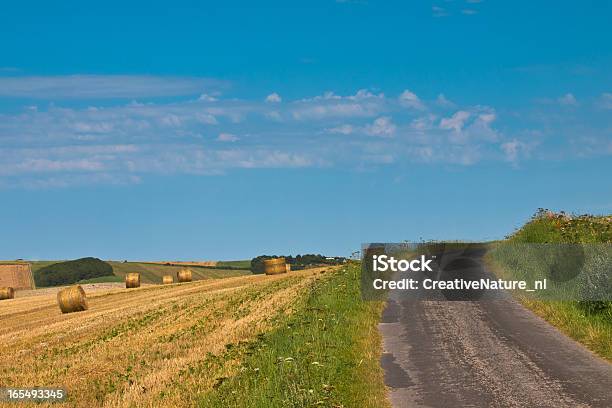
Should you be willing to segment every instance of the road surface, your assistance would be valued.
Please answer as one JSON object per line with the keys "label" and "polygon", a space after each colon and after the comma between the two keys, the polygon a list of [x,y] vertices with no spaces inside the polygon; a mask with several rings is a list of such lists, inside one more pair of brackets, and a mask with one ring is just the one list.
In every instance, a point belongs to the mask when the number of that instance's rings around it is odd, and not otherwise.
{"label": "road surface", "polygon": [[[561,333],[508,296],[476,301],[425,300],[406,299],[397,292],[392,291],[380,325],[384,352],[381,360],[392,406],[398,407],[612,407],[612,365],[598,357]],[[475,261],[481,261],[482,254],[476,254]]]}

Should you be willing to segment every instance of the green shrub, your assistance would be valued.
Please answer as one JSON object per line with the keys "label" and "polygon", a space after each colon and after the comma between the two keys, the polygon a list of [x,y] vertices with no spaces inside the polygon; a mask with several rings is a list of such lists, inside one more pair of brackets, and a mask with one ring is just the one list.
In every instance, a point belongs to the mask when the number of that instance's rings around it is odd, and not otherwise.
{"label": "green shrub", "polygon": [[73,284],[83,280],[113,275],[113,269],[111,265],[99,259],[90,257],[75,260],[57,263],[46,266],[40,269],[36,272],[34,277],[37,286],[41,287],[50,286],[56,286]]}
{"label": "green shrub", "polygon": [[569,215],[563,212],[557,213],[541,208],[531,217],[529,222],[509,236],[508,239],[513,242],[528,243],[612,243],[612,217],[608,216],[576,215]]}
{"label": "green shrub", "polygon": [[[582,248],[588,251],[586,258],[587,265],[583,268],[573,265],[581,257],[567,253],[563,256],[555,257],[563,260],[565,268],[583,269],[583,273],[579,276],[578,289],[583,299],[589,299],[606,298],[612,289],[611,264],[611,248],[608,244],[612,243],[612,216],[570,215],[563,212],[556,213],[546,209],[540,208],[525,225],[506,238],[511,243],[549,243],[572,244],[591,244]],[[574,302],[576,306],[587,314],[612,316],[612,302],[605,300],[585,300]],[[554,246],[552,248],[566,252],[574,247]],[[522,249],[524,259],[528,253],[528,247]],[[506,248],[502,245],[499,252],[500,258]],[[506,264],[506,267],[518,266]],[[531,264],[537,263],[532,259]],[[535,258],[540,258],[541,253]],[[578,250],[578,246],[572,250]]]}
{"label": "green shrub", "polygon": [[612,301],[578,301],[578,307],[586,313],[595,315],[600,314],[608,314],[612,315]]}

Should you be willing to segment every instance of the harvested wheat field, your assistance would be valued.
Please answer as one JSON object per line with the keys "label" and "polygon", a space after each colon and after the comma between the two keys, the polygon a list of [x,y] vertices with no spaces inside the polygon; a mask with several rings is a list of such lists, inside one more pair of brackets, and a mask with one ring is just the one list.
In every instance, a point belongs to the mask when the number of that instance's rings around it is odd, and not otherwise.
{"label": "harvested wheat field", "polygon": [[86,292],[89,310],[62,315],[57,303],[55,291],[35,296],[20,297],[0,303],[0,387],[52,386],[65,387],[68,392],[68,402],[52,406],[107,407],[143,406],[150,407],[163,406],[178,407],[191,406],[216,385],[219,378],[227,377],[240,370],[240,361],[233,359],[219,361],[218,357],[229,347],[253,339],[272,328],[278,320],[290,314],[296,301],[307,294],[317,280],[326,279],[330,274],[321,274],[321,268],[272,276],[258,275],[201,281],[176,285],[150,286],[127,290],[116,288]]}

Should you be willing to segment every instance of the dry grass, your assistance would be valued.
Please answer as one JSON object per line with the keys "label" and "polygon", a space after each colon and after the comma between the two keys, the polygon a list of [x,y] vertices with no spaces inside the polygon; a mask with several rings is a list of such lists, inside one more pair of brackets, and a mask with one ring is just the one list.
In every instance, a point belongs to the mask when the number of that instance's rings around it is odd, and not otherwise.
{"label": "dry grass", "polygon": [[[292,312],[292,305],[315,281],[320,269],[273,276],[258,275],[134,289],[109,289],[88,293],[89,311],[62,315],[52,293],[15,299],[0,303],[0,386],[22,387],[33,386],[62,386],[68,389],[68,403],[53,406],[157,407],[192,406],[199,396],[213,388],[218,378],[234,371],[240,362],[231,359],[219,361],[218,356],[223,355],[227,345],[248,341],[271,329],[277,319]],[[202,366],[210,367],[195,376],[188,373]]]}

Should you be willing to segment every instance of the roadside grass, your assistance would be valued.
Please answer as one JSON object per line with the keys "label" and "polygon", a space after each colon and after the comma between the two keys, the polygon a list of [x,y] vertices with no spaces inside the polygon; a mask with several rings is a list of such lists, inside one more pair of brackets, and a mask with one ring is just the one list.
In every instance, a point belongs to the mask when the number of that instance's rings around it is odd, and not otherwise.
{"label": "roadside grass", "polygon": [[[599,256],[600,263],[588,263],[588,277],[583,273],[578,279],[556,284],[557,298],[579,298],[582,283],[590,282],[594,277],[605,283],[599,287],[609,291],[610,273],[609,268],[610,252],[612,240],[612,217],[583,215],[579,216],[569,216],[564,213],[554,213],[541,208],[525,225],[512,234],[504,241],[493,243],[493,250],[488,253],[485,260],[490,268],[498,277],[506,279],[521,279],[526,274],[533,276],[543,273],[530,251],[536,254],[535,259],[546,252],[541,249],[534,249],[524,244],[590,244],[584,249],[588,259],[595,259]],[[605,359],[612,362],[612,302],[608,300],[590,301],[548,300],[538,299],[523,293],[512,293],[522,304],[569,336]],[[571,272],[573,259],[571,255],[565,254],[564,267]],[[563,251],[573,248],[560,246]]]}
{"label": "roadside grass", "polygon": [[243,360],[233,373],[218,377],[213,390],[203,395],[197,404],[202,407],[310,407],[314,406],[337,407],[388,407],[382,371],[379,361],[381,343],[377,327],[383,306],[382,302],[362,302],[359,287],[359,277],[360,267],[358,263],[350,264],[317,280],[305,298],[294,305],[294,312],[278,323],[278,328],[258,336],[256,340],[241,344],[227,344],[226,360]]}
{"label": "roadside grass", "polygon": [[[595,353],[612,363],[612,314],[608,311],[604,313],[589,313],[579,306],[577,301],[560,301],[535,299],[513,291],[513,296],[526,307],[575,340],[581,343]],[[508,279],[517,278],[511,274],[491,255],[487,254],[485,261],[490,270],[499,278]]]}

